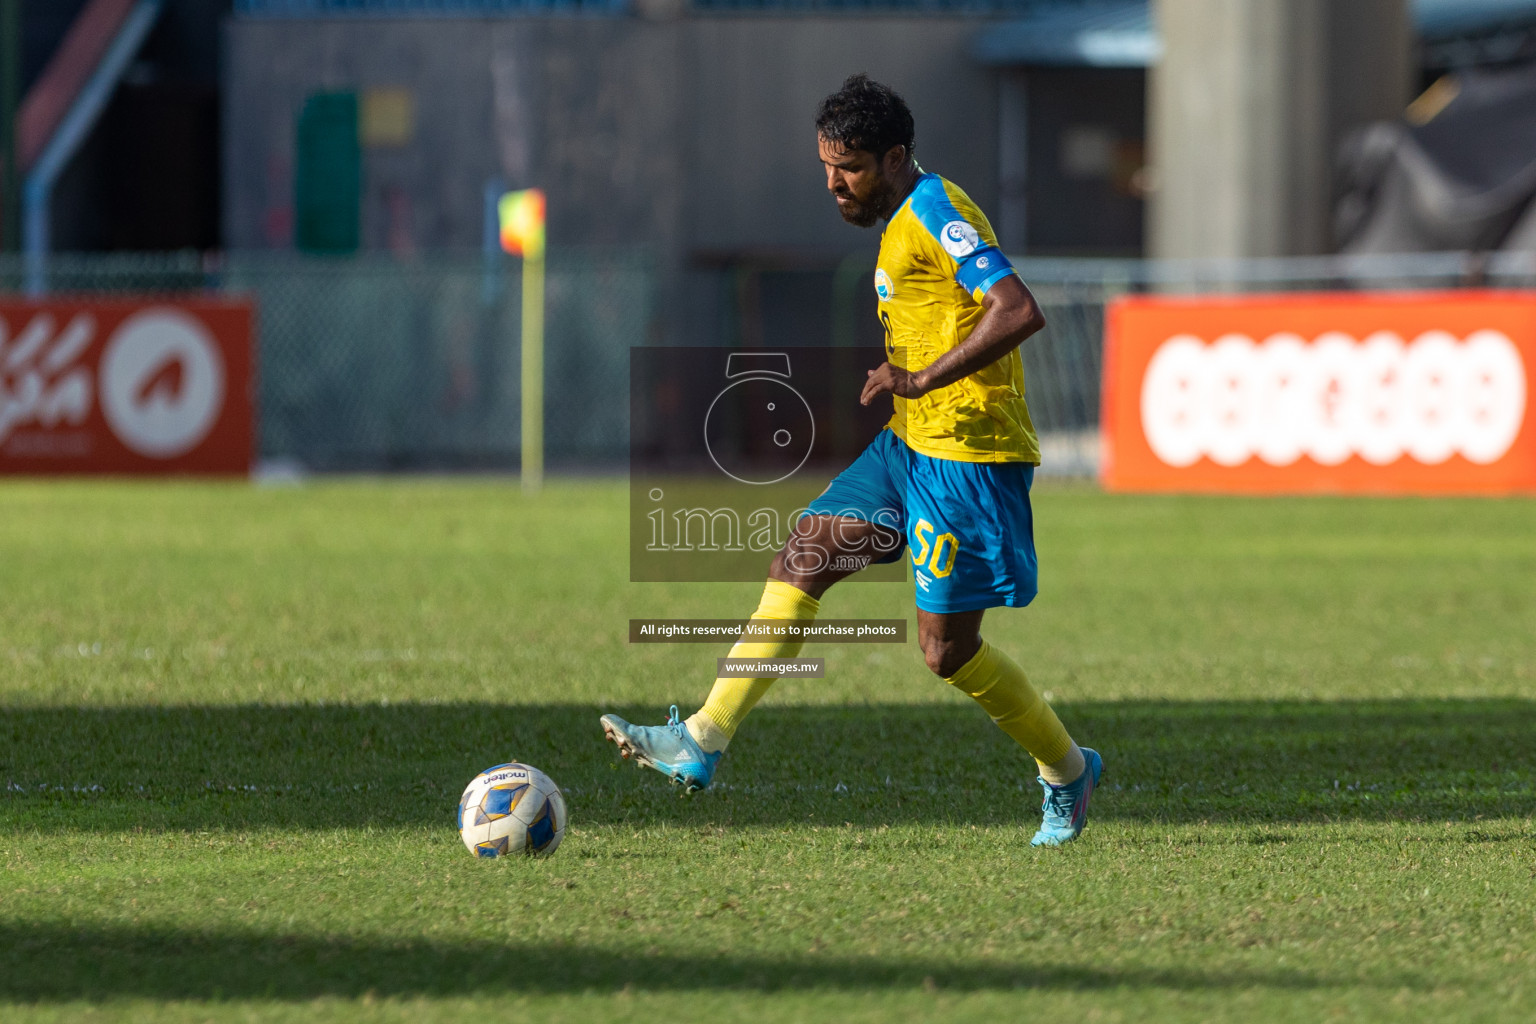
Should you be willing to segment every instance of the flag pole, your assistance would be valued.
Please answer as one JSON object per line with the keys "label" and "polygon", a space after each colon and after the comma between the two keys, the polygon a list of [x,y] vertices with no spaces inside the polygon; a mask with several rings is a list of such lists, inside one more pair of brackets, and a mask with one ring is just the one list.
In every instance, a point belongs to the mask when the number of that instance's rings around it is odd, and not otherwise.
{"label": "flag pole", "polygon": [[544,463],[544,336],[545,256],[541,245],[524,254],[522,267],[521,372],[521,485],[525,493],[537,493],[542,487]]}
{"label": "flag pole", "polygon": [[544,377],[546,198],[540,189],[525,189],[504,193],[496,203],[502,248],[522,258],[521,337],[521,429],[520,434],[521,482],[524,493],[536,493],[542,488],[544,463]]}

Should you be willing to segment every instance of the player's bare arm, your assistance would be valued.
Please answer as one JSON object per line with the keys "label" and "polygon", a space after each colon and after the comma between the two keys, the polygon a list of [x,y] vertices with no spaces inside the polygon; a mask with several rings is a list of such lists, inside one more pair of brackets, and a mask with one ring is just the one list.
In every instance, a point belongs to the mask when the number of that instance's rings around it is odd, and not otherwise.
{"label": "player's bare arm", "polygon": [[913,398],[953,383],[1001,359],[1045,326],[1045,318],[1032,294],[1019,276],[1011,274],[995,283],[982,298],[985,314],[967,339],[921,370],[909,371],[887,362],[870,372],[859,399],[867,407],[879,395],[889,393],[905,398]]}

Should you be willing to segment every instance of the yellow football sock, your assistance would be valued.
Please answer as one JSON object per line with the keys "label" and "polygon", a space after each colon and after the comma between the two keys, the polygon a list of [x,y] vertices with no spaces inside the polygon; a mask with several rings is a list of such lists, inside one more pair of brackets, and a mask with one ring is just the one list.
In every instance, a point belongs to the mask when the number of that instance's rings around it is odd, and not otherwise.
{"label": "yellow football sock", "polygon": [[1006,655],[983,641],[979,652],[947,681],[976,700],[1000,728],[1028,751],[1038,763],[1041,777],[1055,786],[1075,781],[1086,767],[1083,755],[1051,708],[1032,687],[1022,669]]}
{"label": "yellow football sock", "polygon": [[[775,681],[774,677],[760,678],[717,678],[703,708],[684,722],[689,732],[706,752],[722,751],[733,737],[741,721]],[[752,620],[814,620],[820,603],[808,594],[789,584],[771,578],[767,583],[758,610],[752,615]],[[729,653],[730,658],[790,658],[796,656],[803,646],[803,639],[789,639],[766,641],[748,640],[744,638],[736,643]]]}

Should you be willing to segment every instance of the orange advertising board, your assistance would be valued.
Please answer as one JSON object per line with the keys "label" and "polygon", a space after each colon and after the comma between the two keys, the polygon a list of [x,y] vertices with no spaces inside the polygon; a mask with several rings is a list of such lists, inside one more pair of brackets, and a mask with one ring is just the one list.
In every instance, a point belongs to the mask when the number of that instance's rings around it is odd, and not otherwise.
{"label": "orange advertising board", "polygon": [[1250,493],[1505,493],[1536,490],[1536,417],[1530,413],[1529,392],[1536,375],[1536,292],[1459,291],[1430,293],[1346,293],[1184,298],[1136,296],[1115,301],[1107,310],[1102,408],[1104,484],[1112,490]]}
{"label": "orange advertising board", "polygon": [[210,299],[139,300],[51,299],[36,302],[0,298],[0,474],[246,474],[253,455],[252,310],[248,302]]}

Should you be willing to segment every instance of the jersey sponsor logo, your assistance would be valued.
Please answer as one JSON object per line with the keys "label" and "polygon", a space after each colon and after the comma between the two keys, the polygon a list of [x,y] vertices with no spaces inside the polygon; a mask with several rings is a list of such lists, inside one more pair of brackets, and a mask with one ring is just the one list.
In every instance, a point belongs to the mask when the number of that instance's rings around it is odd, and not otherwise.
{"label": "jersey sponsor logo", "polygon": [[990,265],[990,259],[985,256],[981,256],[975,262],[975,266],[979,269],[986,270]]}
{"label": "jersey sponsor logo", "polygon": [[965,220],[954,220],[945,224],[940,233],[940,240],[945,251],[958,260],[967,256],[978,247],[979,235],[975,228]]}
{"label": "jersey sponsor logo", "polygon": [[877,269],[874,278],[875,289],[880,302],[890,301],[893,293],[892,281],[883,269]]}

